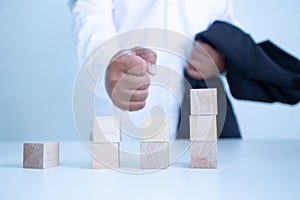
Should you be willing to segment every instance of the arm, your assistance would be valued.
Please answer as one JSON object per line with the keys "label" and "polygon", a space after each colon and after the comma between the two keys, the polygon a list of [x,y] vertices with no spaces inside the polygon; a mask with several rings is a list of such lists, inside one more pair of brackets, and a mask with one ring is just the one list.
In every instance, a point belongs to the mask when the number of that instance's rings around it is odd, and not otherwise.
{"label": "arm", "polygon": [[76,0],[71,7],[72,11],[73,24],[73,32],[76,39],[77,47],[78,61],[81,66],[95,48],[101,45],[102,43],[116,34],[116,29],[115,25],[113,21],[113,4],[111,0]]}
{"label": "arm", "polygon": [[[115,105],[121,109],[132,111],[141,109],[145,106],[145,102],[148,95],[148,88],[150,84],[150,79],[148,74],[155,74],[155,69],[156,55],[152,50],[141,48],[134,48],[127,50],[123,50],[116,54],[111,60],[106,72],[105,83],[107,94]],[[113,20],[113,4],[111,0],[77,0],[72,7],[72,11],[74,22],[74,33],[77,39],[77,49],[79,61],[79,64],[83,64],[93,50],[112,37],[117,33],[114,21]]]}
{"label": "arm", "polygon": [[[196,41],[193,49],[187,63],[186,68],[187,73],[193,78],[199,80],[209,78],[225,71],[226,61],[224,55],[212,46],[204,42]],[[212,16],[211,25],[215,20],[219,20],[223,21],[228,22],[237,26],[239,26],[239,22],[234,18],[233,14],[232,1],[230,0],[226,0],[219,2],[220,4],[217,8],[216,6],[217,12]]]}

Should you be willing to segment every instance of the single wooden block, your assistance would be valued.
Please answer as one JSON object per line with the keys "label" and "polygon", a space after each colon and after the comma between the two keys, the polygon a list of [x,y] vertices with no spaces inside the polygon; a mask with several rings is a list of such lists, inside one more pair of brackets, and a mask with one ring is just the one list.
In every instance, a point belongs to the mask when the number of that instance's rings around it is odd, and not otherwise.
{"label": "single wooden block", "polygon": [[120,142],[120,119],[115,117],[96,117],[94,118],[93,133],[93,142]]}
{"label": "single wooden block", "polygon": [[57,142],[50,142],[46,143],[24,143],[23,148],[23,167],[26,168],[39,168],[41,169],[53,167],[58,165],[59,163],[59,143]]}
{"label": "single wooden block", "polygon": [[119,167],[119,143],[106,143],[102,142],[100,143],[93,143],[92,146],[92,168],[95,169],[99,169],[112,168],[114,169]]}
{"label": "single wooden block", "polygon": [[217,153],[218,155],[217,145],[217,141],[211,141],[209,142],[191,142],[190,146],[191,166],[193,168],[217,168],[218,158]]}
{"label": "single wooden block", "polygon": [[190,92],[191,113],[191,115],[217,115],[218,110],[217,107],[218,107],[217,102],[217,89],[215,88],[211,88],[213,89],[191,89]]}
{"label": "single wooden block", "polygon": [[169,128],[168,117],[166,116],[147,116],[145,117],[144,118],[144,124],[143,122],[144,127],[143,136],[143,140],[149,142],[165,142],[169,141]]}
{"label": "single wooden block", "polygon": [[194,115],[196,116],[190,115],[190,141],[216,141],[217,139],[217,130],[216,115]]}
{"label": "single wooden block", "polygon": [[169,143],[167,142],[142,142],[140,143],[141,161],[141,168],[144,169],[158,169],[167,168],[169,164]]}

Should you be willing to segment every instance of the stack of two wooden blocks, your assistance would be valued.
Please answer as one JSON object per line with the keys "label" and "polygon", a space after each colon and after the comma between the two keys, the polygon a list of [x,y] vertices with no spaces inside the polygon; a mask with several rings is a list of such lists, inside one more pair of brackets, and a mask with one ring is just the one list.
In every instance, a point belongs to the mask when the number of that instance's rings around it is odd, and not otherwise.
{"label": "stack of two wooden blocks", "polygon": [[190,142],[191,164],[191,168],[217,168],[217,126],[216,122],[217,108],[217,89],[191,89],[190,92],[191,109],[190,122]]}
{"label": "stack of two wooden blocks", "polygon": [[[165,116],[149,116],[144,118],[143,143],[142,141],[140,145],[140,149],[141,169],[157,169],[164,168],[168,167],[169,163],[169,135],[168,118]],[[92,165],[92,169],[114,168],[118,168],[120,164],[120,155],[119,148],[121,131],[120,124],[120,119],[113,117],[94,117],[93,133],[92,154],[93,154]]]}
{"label": "stack of two wooden blocks", "polygon": [[158,169],[167,168],[169,165],[169,125],[167,116],[148,116],[144,117],[144,121],[143,128],[144,126],[143,135],[143,142],[140,143],[140,149],[141,169]]}
{"label": "stack of two wooden blocks", "polygon": [[112,168],[114,169],[119,167],[120,160],[119,155],[119,148],[121,135],[120,128],[120,119],[116,117],[95,117],[93,125],[93,132],[92,155],[92,168],[95,169]]}

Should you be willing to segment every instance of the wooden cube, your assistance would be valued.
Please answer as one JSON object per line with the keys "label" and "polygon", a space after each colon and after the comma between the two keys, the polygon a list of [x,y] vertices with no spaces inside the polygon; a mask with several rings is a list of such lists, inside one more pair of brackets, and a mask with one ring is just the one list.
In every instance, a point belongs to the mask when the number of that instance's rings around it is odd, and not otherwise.
{"label": "wooden cube", "polygon": [[168,117],[166,116],[146,116],[145,118],[144,116],[144,121],[143,123],[144,127],[143,136],[143,140],[149,142],[165,142],[169,141],[169,128]]}
{"label": "wooden cube", "polygon": [[216,141],[217,139],[217,130],[216,115],[194,115],[196,116],[191,115],[190,118],[190,140],[193,141]]}
{"label": "wooden cube", "polygon": [[217,154],[217,141],[212,142],[213,141],[208,142],[191,142],[190,147],[190,148],[191,168],[217,168],[218,163],[217,161],[218,159]]}
{"label": "wooden cube", "polygon": [[190,92],[191,113],[191,115],[217,115],[217,106],[218,108],[217,101],[217,89],[215,88],[211,88],[213,89],[191,89]]}
{"label": "wooden cube", "polygon": [[95,169],[101,169],[110,168],[114,169],[119,167],[119,143],[107,143],[101,142],[103,143],[93,143],[92,146],[92,168]]}
{"label": "wooden cube", "polygon": [[53,167],[58,165],[59,163],[59,143],[57,142],[49,142],[45,143],[24,143],[23,148],[23,167],[26,168],[37,168],[41,169]]}
{"label": "wooden cube", "polygon": [[120,142],[120,119],[115,117],[111,117],[107,116],[108,117],[96,117],[94,118],[93,131],[93,142],[99,143],[100,142]]}
{"label": "wooden cube", "polygon": [[141,168],[144,169],[158,169],[167,168],[169,164],[169,146],[168,142],[141,142],[140,144]]}

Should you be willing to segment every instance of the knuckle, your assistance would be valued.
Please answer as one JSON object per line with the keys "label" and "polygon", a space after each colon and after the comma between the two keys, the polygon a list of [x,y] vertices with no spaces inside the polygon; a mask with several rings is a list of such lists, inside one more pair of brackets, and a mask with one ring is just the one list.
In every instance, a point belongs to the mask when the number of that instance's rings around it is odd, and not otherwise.
{"label": "knuckle", "polygon": [[149,92],[148,94],[148,89],[147,89],[143,91],[141,97],[142,95],[143,100],[146,100],[147,96],[148,98]]}
{"label": "knuckle", "polygon": [[144,77],[146,83],[150,83],[151,80],[149,75],[147,73]]}
{"label": "knuckle", "polygon": [[143,78],[141,83],[141,87],[142,86],[146,88],[148,88],[150,85],[150,81],[151,83],[150,77],[146,74]]}
{"label": "knuckle", "polygon": [[188,62],[188,66],[192,68],[195,68],[195,65],[196,61],[194,60],[189,60]]}
{"label": "knuckle", "polygon": [[150,56],[156,59],[157,57],[157,56],[156,52],[155,52],[151,50],[150,49],[149,55],[150,53]]}
{"label": "knuckle", "polygon": [[140,84],[140,85],[137,89],[141,90],[145,90],[149,88],[150,84],[150,82],[148,83],[144,83]]}
{"label": "knuckle", "polygon": [[110,65],[112,67],[110,68],[115,68],[121,65],[123,62],[120,58],[121,57],[118,57],[116,58],[112,61]]}
{"label": "knuckle", "polygon": [[137,103],[132,107],[136,108],[134,109],[137,110],[144,108],[146,103],[145,101],[141,101]]}
{"label": "knuckle", "polygon": [[131,56],[127,58],[130,60],[128,61],[130,62],[128,62],[130,66],[128,66],[133,68],[140,65],[139,61],[135,56]]}
{"label": "knuckle", "polygon": [[118,78],[114,76],[109,76],[107,79],[107,84],[108,82],[109,87],[113,87],[114,88],[118,81]]}

